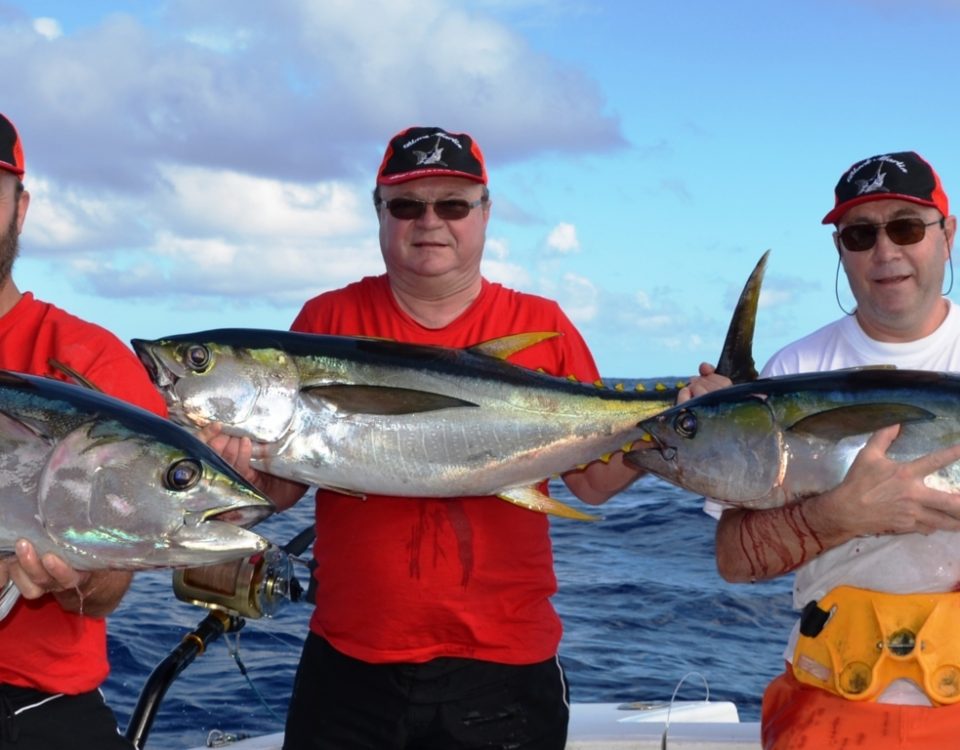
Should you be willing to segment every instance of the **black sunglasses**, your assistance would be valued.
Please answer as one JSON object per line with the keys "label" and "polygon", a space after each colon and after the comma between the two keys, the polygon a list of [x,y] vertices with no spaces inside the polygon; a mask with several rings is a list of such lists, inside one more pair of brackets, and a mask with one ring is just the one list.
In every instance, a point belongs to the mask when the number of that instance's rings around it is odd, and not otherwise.
{"label": "black sunglasses", "polygon": [[443,199],[435,201],[426,201],[409,198],[395,198],[381,202],[394,218],[401,220],[416,220],[424,216],[428,205],[432,205],[438,218],[445,220],[459,220],[465,218],[473,208],[480,206],[486,200],[482,198],[471,202],[464,199]]}
{"label": "black sunglasses", "polygon": [[888,238],[897,245],[909,245],[917,243],[924,239],[927,227],[939,224],[940,228],[945,228],[945,218],[925,223],[921,218],[902,218],[879,224],[856,224],[848,225],[834,235],[849,252],[859,252],[869,250],[875,246],[880,228],[884,229]]}

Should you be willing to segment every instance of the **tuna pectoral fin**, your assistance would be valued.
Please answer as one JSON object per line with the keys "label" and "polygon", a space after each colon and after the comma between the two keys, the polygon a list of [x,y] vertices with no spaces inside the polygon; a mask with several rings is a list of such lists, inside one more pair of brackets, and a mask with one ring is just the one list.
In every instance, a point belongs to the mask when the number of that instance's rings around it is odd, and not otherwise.
{"label": "tuna pectoral fin", "polygon": [[498,497],[511,503],[533,511],[579,520],[590,521],[600,520],[599,516],[584,513],[568,506],[542,493],[535,487],[515,487],[498,493]]}
{"label": "tuna pectoral fin", "polygon": [[846,437],[866,434],[891,425],[934,419],[935,415],[927,410],[911,405],[899,403],[872,403],[868,404],[856,404],[827,410],[805,417],[788,428],[790,432],[800,433],[835,442]]}
{"label": "tuna pectoral fin", "polygon": [[489,340],[468,348],[472,352],[504,360],[513,354],[543,341],[560,336],[558,332],[531,332],[509,335]]}
{"label": "tuna pectoral fin", "polygon": [[394,415],[414,413],[457,407],[476,407],[474,403],[441,394],[397,387],[337,384],[305,387],[302,392],[305,398],[318,398],[333,405],[342,412],[383,415]]}
{"label": "tuna pectoral fin", "polygon": [[45,423],[39,419],[34,420],[29,417],[12,412],[0,411],[0,432],[7,438],[23,442],[31,442],[39,439],[49,444],[53,444],[53,438],[49,433],[49,424]]}

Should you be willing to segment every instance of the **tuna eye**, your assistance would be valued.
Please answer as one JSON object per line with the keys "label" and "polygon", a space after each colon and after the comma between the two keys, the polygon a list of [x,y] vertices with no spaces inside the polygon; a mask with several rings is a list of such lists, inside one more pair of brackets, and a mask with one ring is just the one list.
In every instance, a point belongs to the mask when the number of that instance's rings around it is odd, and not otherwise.
{"label": "tuna eye", "polygon": [[187,458],[178,460],[167,469],[164,480],[165,486],[169,489],[176,491],[183,491],[189,489],[198,483],[202,475],[202,467],[196,460]]}
{"label": "tuna eye", "polygon": [[191,345],[185,352],[185,360],[188,367],[196,372],[203,372],[208,366],[210,362],[210,354],[208,349],[204,345]]}
{"label": "tuna eye", "polygon": [[675,432],[682,437],[687,438],[692,438],[696,436],[698,425],[696,415],[690,411],[682,411],[675,417],[673,425]]}

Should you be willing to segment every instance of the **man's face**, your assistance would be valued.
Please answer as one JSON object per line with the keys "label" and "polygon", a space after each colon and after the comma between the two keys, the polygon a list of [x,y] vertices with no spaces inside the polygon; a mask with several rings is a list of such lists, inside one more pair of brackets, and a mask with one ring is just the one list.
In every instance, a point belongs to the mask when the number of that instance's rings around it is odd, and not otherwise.
{"label": "man's face", "polygon": [[454,177],[428,177],[414,180],[397,185],[381,186],[380,193],[383,202],[379,209],[381,251],[389,273],[393,279],[402,278],[411,283],[478,274],[485,238],[485,232],[489,215],[489,202],[485,202],[469,211],[463,219],[443,219],[438,216],[433,205],[429,205],[421,217],[413,219],[396,219],[386,206],[386,202],[397,197],[430,202],[453,199],[473,202],[480,199],[484,188],[478,183],[467,179]]}
{"label": "man's face", "polygon": [[864,203],[852,208],[842,216],[838,225],[838,234],[849,226],[886,224],[897,219],[918,219],[926,225],[923,238],[912,244],[898,245],[888,235],[884,226],[876,230],[876,241],[872,248],[858,252],[849,250],[839,241],[839,248],[844,269],[857,304],[857,317],[865,331],[873,338],[883,341],[911,341],[930,334],[942,322],[946,309],[942,302],[942,288],[945,264],[948,259],[956,226],[955,217],[947,217],[943,228],[937,223],[942,217],[936,209],[901,200],[885,199]]}
{"label": "man's face", "polygon": [[0,282],[6,281],[9,277],[19,249],[19,238],[29,201],[29,194],[18,190],[19,181],[15,176],[8,173],[0,173],[0,226],[2,233],[0,237]]}

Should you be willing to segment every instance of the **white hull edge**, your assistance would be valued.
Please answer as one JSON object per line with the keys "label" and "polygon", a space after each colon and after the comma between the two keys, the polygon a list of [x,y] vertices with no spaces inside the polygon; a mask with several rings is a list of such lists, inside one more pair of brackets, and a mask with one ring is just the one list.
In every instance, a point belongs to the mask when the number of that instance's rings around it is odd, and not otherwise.
{"label": "white hull edge", "polygon": [[[612,703],[576,703],[572,705],[567,750],[661,750],[665,747],[669,750],[761,750],[759,722],[740,722],[736,708],[733,703],[718,701],[676,701],[671,708],[667,702],[626,704]],[[283,738],[282,732],[242,740],[223,746],[229,750],[281,750]],[[665,728],[668,742],[662,744]],[[204,746],[188,750],[209,750]]]}

